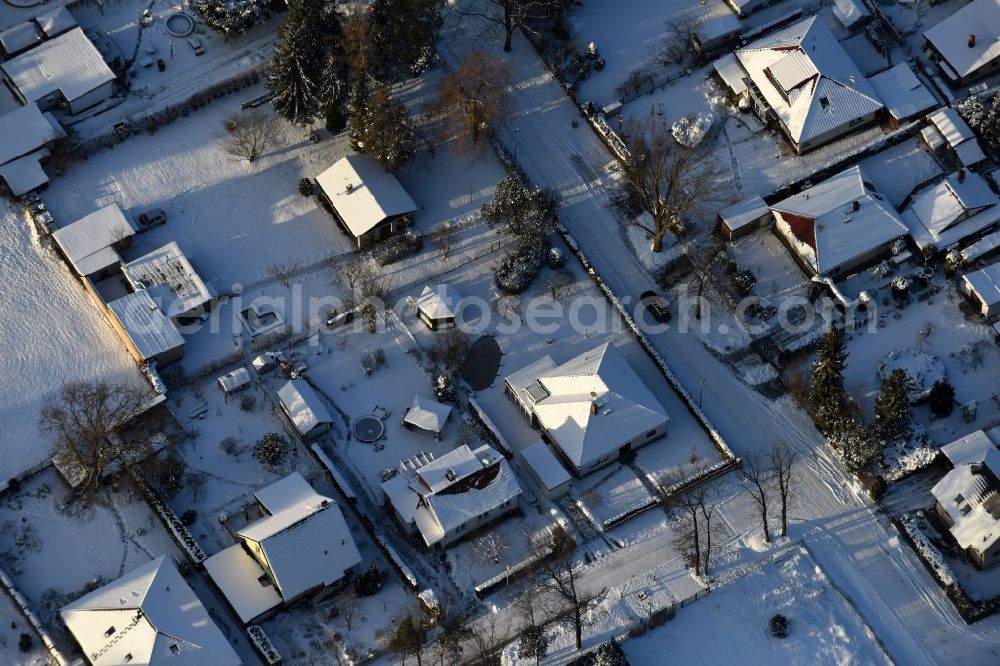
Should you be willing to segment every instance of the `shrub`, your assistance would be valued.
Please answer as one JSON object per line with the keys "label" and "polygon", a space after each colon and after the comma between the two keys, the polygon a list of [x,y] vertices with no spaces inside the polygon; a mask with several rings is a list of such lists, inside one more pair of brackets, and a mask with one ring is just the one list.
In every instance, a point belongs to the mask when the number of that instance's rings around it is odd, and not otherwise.
{"label": "shrub", "polygon": [[33,640],[30,634],[26,633],[21,633],[19,639],[18,643],[18,647],[21,652],[25,653],[29,652],[32,648],[33,644]]}
{"label": "shrub", "polygon": [[355,591],[358,597],[371,596],[379,592],[382,586],[381,573],[378,569],[374,561],[373,561],[366,573],[355,579]]}
{"label": "shrub", "polygon": [[508,294],[515,294],[523,292],[528,288],[543,266],[547,249],[543,242],[521,245],[498,261],[494,268],[494,281],[498,289]]}
{"label": "shrub", "polygon": [[195,0],[194,5],[206,24],[213,29],[224,34],[238,34],[244,32],[267,19],[266,3],[262,0]]}
{"label": "shrub", "polygon": [[240,409],[245,412],[251,412],[254,410],[256,403],[256,399],[255,395],[251,394],[246,394],[241,397],[240,404]]}
{"label": "shrub", "polygon": [[881,475],[874,475],[867,484],[867,490],[872,499],[877,500],[884,496],[888,489],[888,484],[885,478]]}
{"label": "shrub", "polygon": [[936,381],[932,387],[929,396],[929,407],[933,414],[938,417],[946,417],[951,414],[954,408],[955,398],[955,393],[954,389],[948,382]]}
{"label": "shrub", "polygon": [[423,248],[423,236],[418,232],[410,230],[405,233],[393,237],[381,243],[372,250],[372,256],[380,266],[386,266],[418,252]]}
{"label": "shrub", "polygon": [[749,296],[753,288],[756,286],[757,280],[754,274],[748,270],[734,272],[732,276],[732,283],[737,293],[743,297]]}
{"label": "shrub", "polygon": [[789,626],[787,618],[781,614],[774,614],[769,621],[769,630],[772,636],[776,638],[783,639],[788,636]]}
{"label": "shrub", "polygon": [[254,457],[260,462],[265,465],[272,466],[278,466],[284,463],[288,452],[289,447],[287,441],[280,434],[273,432],[269,432],[264,435],[256,444],[254,448]]}
{"label": "shrub", "polygon": [[308,178],[302,178],[299,182],[298,189],[299,193],[304,196],[311,196],[313,193],[313,185],[312,181]]}
{"label": "shrub", "polygon": [[190,526],[194,524],[197,519],[197,513],[194,509],[190,509],[181,514],[181,520],[182,524],[186,526]]}
{"label": "shrub", "polygon": [[219,445],[220,450],[226,455],[233,458],[238,458],[242,452],[242,448],[240,445],[239,440],[232,436],[228,436],[222,440]]}
{"label": "shrub", "polygon": [[183,460],[171,451],[161,459],[153,459],[152,468],[152,479],[161,493],[168,498],[177,494],[182,487],[186,469],[186,465]]}

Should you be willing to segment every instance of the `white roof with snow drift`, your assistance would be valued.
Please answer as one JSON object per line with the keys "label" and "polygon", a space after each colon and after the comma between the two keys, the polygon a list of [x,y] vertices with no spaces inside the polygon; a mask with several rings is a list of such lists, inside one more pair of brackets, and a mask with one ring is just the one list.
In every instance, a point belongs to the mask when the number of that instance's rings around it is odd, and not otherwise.
{"label": "white roof with snow drift", "polygon": [[863,3],[858,0],[834,0],[833,14],[844,27],[849,29],[859,22],[867,18],[871,15],[867,8]]}
{"label": "white roof with snow drift", "polygon": [[432,320],[438,320],[453,319],[456,315],[462,296],[452,285],[444,283],[432,286],[425,286],[417,300],[417,307],[426,317]]}
{"label": "white roof with snow drift", "polygon": [[66,33],[48,41],[0,65],[18,90],[29,101],[38,101],[57,91],[70,103],[114,80],[115,76],[97,49],[80,28],[74,28]]}
{"label": "white roof with snow drift", "polygon": [[42,41],[42,37],[39,34],[36,25],[30,21],[26,21],[15,25],[0,32],[0,47],[8,54],[24,50]]}
{"label": "white roof with snow drift", "polygon": [[539,441],[521,450],[520,454],[525,462],[532,470],[547,490],[553,490],[571,481],[571,476],[555,455],[543,441]]}
{"label": "white roof with snow drift", "polygon": [[278,390],[277,394],[280,401],[299,432],[304,435],[308,435],[313,429],[322,424],[334,422],[326,406],[320,397],[310,385],[303,380],[298,379],[289,381]]}
{"label": "white roof with snow drift", "polygon": [[53,232],[53,237],[74,267],[78,274],[82,276],[90,275],[118,263],[122,259],[112,245],[135,234],[135,229],[116,204],[110,204],[68,225]]}
{"label": "white roof with snow drift", "polygon": [[[300,473],[296,472],[255,492],[255,497],[269,515],[238,531],[237,536],[260,544],[271,574],[283,599],[289,601],[314,588],[335,583],[362,560],[337,501],[316,492]],[[256,584],[255,580],[246,584]]]}
{"label": "white roof with snow drift", "polygon": [[903,62],[874,76],[869,80],[881,101],[897,120],[905,120],[918,115],[936,106],[937,100],[916,76],[907,63]]}
{"label": "white roof with snow drift", "polygon": [[415,396],[403,419],[404,422],[420,429],[438,434],[442,431],[451,413],[451,407],[430,399]]}
{"label": "white roof with snow drift", "polygon": [[953,522],[949,530],[961,548],[974,548],[981,553],[987,551],[1000,537],[1000,489],[995,477],[1000,477],[1000,450],[994,448],[986,451],[980,459],[957,465],[949,471],[930,491]]}
{"label": "white roof with snow drift", "polygon": [[[771,206],[772,210],[789,213],[813,220],[813,243],[800,239],[814,250],[813,257],[806,257],[820,275],[824,275],[900,237],[907,235],[908,231],[895,210],[865,179],[863,171],[856,165],[816,185]],[[854,211],[854,202],[858,202],[858,209]]]}
{"label": "white roof with snow drift", "polygon": [[769,213],[769,207],[759,195],[754,195],[719,212],[720,218],[732,232],[754,223]]}
{"label": "white roof with snow drift", "polygon": [[[535,377],[533,383],[522,385],[524,377],[518,373],[507,378],[513,389],[521,394],[520,399],[531,408],[540,424],[574,465],[581,468],[612,452],[643,433],[663,426],[670,420],[664,409],[613,344],[608,342]],[[598,414],[593,413],[596,404]]]}
{"label": "white roof with snow drift", "polygon": [[876,112],[883,107],[874,90],[823,21],[813,16],[737,50],[734,54],[786,128],[793,140],[800,145]]}
{"label": "white roof with snow drift", "polygon": [[316,180],[347,227],[355,237],[360,237],[388,218],[400,216],[416,211],[417,207],[395,176],[364,155],[352,155],[343,158],[317,176]]}
{"label": "white roof with snow drift", "polygon": [[93,666],[132,665],[214,666],[237,665],[242,663],[199,599],[166,556],[161,556],[64,607],[59,613]]}
{"label": "white roof with snow drift", "polygon": [[67,31],[77,26],[77,21],[69,11],[63,6],[59,6],[37,15],[34,20],[45,35],[50,38]]}
{"label": "white roof with snow drift", "polygon": [[981,270],[965,274],[962,278],[969,288],[974,291],[986,306],[990,308],[1000,304],[1000,263],[996,263]]}
{"label": "white roof with snow drift", "polygon": [[975,134],[954,108],[944,107],[927,116],[928,120],[935,125],[950,147],[954,148],[964,141],[975,139]]}
{"label": "white roof with snow drift", "polygon": [[1000,200],[992,191],[981,176],[968,170],[961,180],[956,172],[946,179],[916,195],[911,205],[903,214],[903,219],[910,229],[911,234],[919,246],[947,247],[953,243],[975,234],[996,222],[1000,217]]}
{"label": "white roof with snow drift", "polygon": [[978,430],[948,444],[941,447],[941,451],[954,466],[983,460],[987,452],[997,448],[1000,443],[1000,427],[995,427],[988,431]]}
{"label": "white roof with snow drift", "polygon": [[170,318],[165,315],[147,291],[138,291],[110,302],[108,307],[121,325],[143,360],[149,360],[182,347],[185,343],[183,338]]}
{"label": "white roof with snow drift", "polygon": [[122,272],[135,290],[147,290],[159,303],[163,311],[171,317],[178,317],[207,306],[215,297],[214,290],[202,280],[176,242],[172,241],[145,255],[123,265]]}
{"label": "white roof with snow drift", "polygon": [[[943,57],[951,68],[961,77],[972,75],[978,70],[1000,56],[1000,0],[974,0],[922,34]],[[970,48],[968,42],[970,33],[975,35],[975,45]]]}
{"label": "white roof with snow drift", "polygon": [[41,158],[50,155],[45,147],[36,152],[14,160],[0,166],[0,177],[14,195],[18,196],[39,188],[50,181],[39,161]]}

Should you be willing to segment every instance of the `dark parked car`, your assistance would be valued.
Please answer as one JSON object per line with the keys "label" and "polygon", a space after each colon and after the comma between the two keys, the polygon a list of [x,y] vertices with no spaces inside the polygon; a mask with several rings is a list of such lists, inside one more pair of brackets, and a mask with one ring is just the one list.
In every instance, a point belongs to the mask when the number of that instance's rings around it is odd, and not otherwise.
{"label": "dark parked car", "polygon": [[146,230],[160,225],[166,223],[166,216],[164,211],[158,207],[144,212],[138,216],[137,220],[140,230]]}
{"label": "dark parked car", "polygon": [[656,321],[663,323],[670,321],[672,315],[670,311],[668,302],[662,297],[658,295],[652,290],[647,290],[640,295],[640,302]]}

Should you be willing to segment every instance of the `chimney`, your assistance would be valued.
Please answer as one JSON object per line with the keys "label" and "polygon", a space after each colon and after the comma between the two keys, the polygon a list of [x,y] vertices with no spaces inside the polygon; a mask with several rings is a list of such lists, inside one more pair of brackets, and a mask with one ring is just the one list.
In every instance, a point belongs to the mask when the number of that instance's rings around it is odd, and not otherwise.
{"label": "chimney", "polygon": [[348,182],[346,186],[346,192],[349,194],[353,192],[354,186],[352,183]]}
{"label": "chimney", "polygon": [[968,39],[968,46],[969,48],[973,48],[975,47],[976,39],[975,33],[970,33]]}
{"label": "chimney", "polygon": [[448,481],[455,481],[456,477],[456,475],[453,469],[447,469],[445,475]]}
{"label": "chimney", "polygon": [[855,199],[852,203],[852,207],[853,211],[857,212],[860,208],[860,201]]}
{"label": "chimney", "polygon": [[966,176],[966,172],[964,168],[962,168],[958,170],[957,175],[957,179],[959,183],[965,182],[964,181]]}
{"label": "chimney", "polygon": [[599,407],[596,401],[592,402],[591,411],[592,415],[597,415],[599,411]]}

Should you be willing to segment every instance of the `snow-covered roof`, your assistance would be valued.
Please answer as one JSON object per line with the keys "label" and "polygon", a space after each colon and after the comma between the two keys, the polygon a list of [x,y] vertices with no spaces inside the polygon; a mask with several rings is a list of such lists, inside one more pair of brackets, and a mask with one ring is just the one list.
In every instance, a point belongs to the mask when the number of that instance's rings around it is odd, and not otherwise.
{"label": "snow-covered roof", "polygon": [[5,164],[25,155],[32,153],[50,142],[65,136],[65,133],[56,120],[48,114],[43,114],[35,103],[29,103],[0,116],[0,165]]}
{"label": "snow-covered roof", "polygon": [[269,569],[283,599],[291,600],[303,593],[318,586],[331,584],[341,579],[346,572],[360,562],[361,558],[337,501],[317,493],[299,473],[295,473],[255,492],[256,499],[269,514],[238,531],[237,536],[260,544]]}
{"label": "snow-covered roof", "polygon": [[134,289],[148,291],[160,305],[163,311],[171,317],[181,316],[208,305],[216,296],[214,290],[202,280],[176,242],[172,241],[165,245],[123,265],[122,272]]}
{"label": "snow-covered roof", "polygon": [[49,182],[48,177],[40,163],[40,158],[49,156],[48,149],[42,148],[36,152],[14,160],[0,166],[0,177],[14,195],[18,196],[39,188]]}
{"label": "snow-covered roof", "polygon": [[975,138],[964,141],[954,148],[956,154],[961,164],[966,167],[971,167],[983,162],[986,158],[985,154]]}
{"label": "snow-covered roof", "polygon": [[991,307],[1000,303],[1000,262],[989,266],[983,269],[963,275],[962,278],[971,290],[973,290],[986,305]]}
{"label": "snow-covered roof", "polygon": [[916,116],[935,106],[938,102],[931,93],[916,76],[907,63],[903,62],[872,77],[869,81],[876,92],[878,97],[896,119],[903,120]]}
{"label": "snow-covered roof", "polygon": [[920,131],[922,137],[932,151],[937,151],[946,144],[945,140],[943,136],[934,126],[927,126]]}
{"label": "snow-covered roof", "polygon": [[571,481],[571,477],[559,460],[543,441],[539,441],[521,450],[521,455],[526,464],[532,469],[539,480],[549,491]]}
{"label": "snow-covered roof", "polygon": [[135,234],[135,229],[116,204],[112,203],[52,233],[53,237],[80,276],[87,276],[119,263],[122,259],[113,245]]}
{"label": "snow-covered roof", "polygon": [[863,3],[858,0],[834,0],[833,14],[844,27],[849,29],[860,21],[870,17],[870,13]]}
{"label": "snow-covered roof", "polygon": [[981,238],[961,251],[961,258],[966,264],[970,264],[983,256],[1000,248],[1000,231],[996,231]]}
{"label": "snow-covered roof", "polygon": [[695,26],[695,33],[698,38],[703,44],[721,38],[735,35],[742,31],[742,24],[736,16],[729,12],[709,17],[701,21]]}
{"label": "snow-covered roof", "polygon": [[317,176],[316,180],[347,227],[355,237],[360,237],[386,219],[414,212],[417,206],[395,176],[364,155],[352,155],[343,158]]}
{"label": "snow-covered roof", "polygon": [[43,38],[39,34],[36,25],[30,21],[26,21],[15,25],[0,32],[0,45],[5,53],[13,53],[27,49],[41,42]]}
{"label": "snow-covered roof", "polygon": [[713,62],[713,68],[727,86],[738,96],[746,92],[748,88],[743,78],[748,75],[734,54],[730,53],[722,56]]}
{"label": "snow-covered roof", "polygon": [[417,300],[417,307],[426,317],[432,320],[439,320],[452,319],[456,316],[462,296],[451,284],[443,283],[431,286],[425,286]]}
{"label": "snow-covered roof", "polygon": [[755,222],[769,213],[769,208],[762,198],[757,194],[720,211],[719,216],[730,230],[735,231]]}
{"label": "snow-covered roof", "polygon": [[157,666],[162,665],[190,666],[239,665],[241,661],[211,618],[202,603],[166,556],[161,556],[66,606],[59,613],[93,666],[107,666],[124,664]]}
{"label": "snow-covered roof", "polygon": [[58,90],[69,103],[114,80],[115,76],[97,49],[80,28],[74,28],[69,31],[34,48],[0,65],[18,90],[29,101],[39,101]]}
{"label": "snow-covered roof", "polygon": [[522,400],[531,407],[538,421],[574,465],[583,467],[616,450],[625,443],[645,432],[661,427],[669,421],[666,412],[614,345],[607,342],[596,348],[584,353],[549,371],[536,375],[534,383],[523,385],[524,378],[513,375],[507,378],[508,383],[523,395]]}
{"label": "snow-covered roof", "polygon": [[866,178],[860,166],[856,165],[816,185],[771,206],[772,210],[792,214],[813,220],[812,237],[798,239],[813,249],[814,255],[807,258],[819,274],[823,275],[900,237],[907,235],[908,230],[893,207],[880,196]]}
{"label": "snow-covered roof", "polygon": [[973,548],[981,553],[987,551],[1000,537],[1000,484],[997,479],[1000,475],[1000,450],[993,448],[986,451],[980,460],[972,461],[958,465],[950,471],[932,488],[931,492],[952,521],[949,531],[962,548]]}
{"label": "snow-covered roof", "polygon": [[939,183],[924,190],[916,195],[903,217],[917,243],[922,246],[947,246],[993,224],[1000,215],[1000,206],[995,205],[1000,201],[979,174],[967,170],[961,179],[958,173],[952,174]]}
{"label": "snow-covered roof", "polygon": [[983,460],[987,452],[997,448],[1000,443],[1000,426],[987,431],[978,430],[941,447],[941,451],[954,466],[975,462]]}
{"label": "snow-covered roof", "polygon": [[[928,40],[960,77],[969,76],[995,59],[1000,55],[1000,0],[974,0],[923,33],[924,37]],[[975,34],[975,45],[969,46],[969,34]]]}
{"label": "snow-covered roof", "polygon": [[277,394],[280,401],[299,432],[304,435],[308,435],[313,429],[322,424],[334,422],[324,402],[311,386],[306,381],[299,379],[289,381],[278,390]]}
{"label": "snow-covered roof", "polygon": [[963,142],[975,138],[975,134],[954,108],[948,107],[943,107],[928,116],[928,120],[937,128],[950,147],[954,148]]}
{"label": "snow-covered roof", "polygon": [[225,393],[234,391],[250,383],[252,378],[246,367],[240,367],[233,371],[218,377],[217,381],[221,390]]}
{"label": "snow-covered roof", "polygon": [[801,145],[876,112],[883,106],[873,88],[833,35],[827,25],[815,15],[735,51],[736,57],[797,144]]}
{"label": "snow-covered roof", "polygon": [[403,419],[404,422],[418,428],[435,433],[441,433],[451,413],[451,407],[430,399],[419,396],[415,396]]}
{"label": "snow-covered roof", "polygon": [[59,6],[37,15],[34,20],[46,37],[50,38],[67,31],[77,26],[77,21],[69,11],[63,6]]}
{"label": "snow-covered roof", "polygon": [[180,348],[185,344],[183,338],[170,318],[166,316],[148,293],[144,291],[132,293],[108,303],[108,307],[116,318],[143,360],[148,360]]}
{"label": "snow-covered roof", "polygon": [[247,551],[241,543],[227,548],[213,555],[204,561],[204,568],[244,624],[248,623],[281,604],[283,600],[275,587],[263,581],[269,582],[265,570]]}

